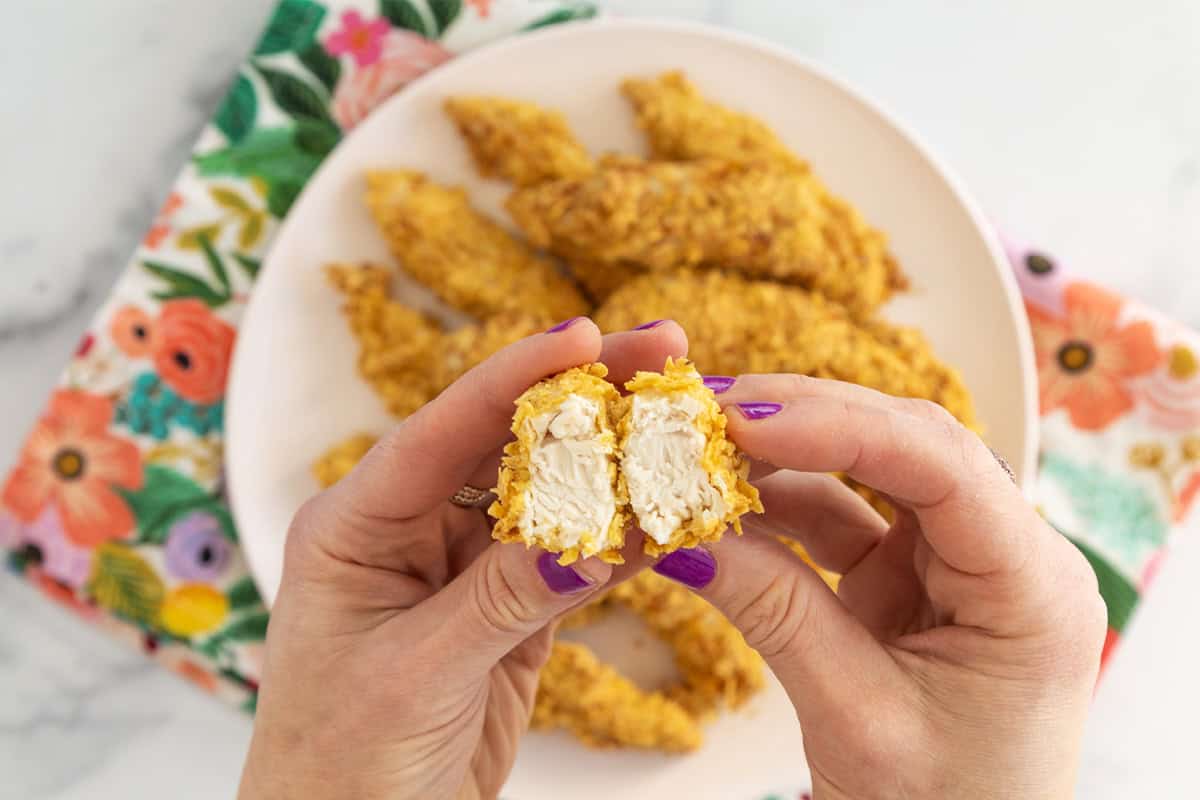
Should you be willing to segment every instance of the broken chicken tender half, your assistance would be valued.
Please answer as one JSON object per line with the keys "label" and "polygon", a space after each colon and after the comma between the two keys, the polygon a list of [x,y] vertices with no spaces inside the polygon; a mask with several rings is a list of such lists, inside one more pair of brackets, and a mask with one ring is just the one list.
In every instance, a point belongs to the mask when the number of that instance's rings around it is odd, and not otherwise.
{"label": "broken chicken tender half", "polygon": [[594,555],[609,563],[620,563],[626,522],[624,488],[617,469],[617,438],[612,422],[622,401],[615,387],[606,380],[607,368],[600,363],[573,368],[534,385],[517,399],[512,429],[516,439],[505,447],[496,490],[497,498],[487,512],[496,519],[493,537],[502,542],[520,542],[559,554],[561,565]]}
{"label": "broken chicken tender half", "polygon": [[607,369],[598,364],[575,368],[535,385],[518,399],[512,429],[517,439],[506,447],[496,491],[498,498],[488,513],[497,518],[493,536],[501,541],[520,541],[560,555],[562,565],[594,555],[613,563],[621,563],[625,520],[633,520],[645,533],[643,551],[652,557],[719,538],[730,525],[741,534],[740,517],[749,510],[761,511],[757,490],[746,481],[750,466],[725,436],[725,415],[689,361],[668,359],[663,373],[640,372],[625,385],[631,396],[622,399],[605,379]]}
{"label": "broken chicken tender half", "polygon": [[633,519],[645,534],[644,553],[654,557],[719,539],[730,525],[741,534],[741,516],[749,511],[762,512],[757,490],[748,483],[749,464],[725,436],[726,419],[711,390],[703,385],[702,377],[688,361],[668,359],[662,374],[641,371],[625,384],[627,410],[619,424],[621,472],[625,480]]}

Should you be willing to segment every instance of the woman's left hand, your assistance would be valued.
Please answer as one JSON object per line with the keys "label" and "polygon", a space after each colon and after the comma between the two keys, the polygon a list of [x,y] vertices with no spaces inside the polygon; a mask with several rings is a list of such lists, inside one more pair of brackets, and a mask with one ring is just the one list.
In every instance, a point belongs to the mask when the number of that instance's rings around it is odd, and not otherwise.
{"label": "woman's left hand", "polygon": [[553,621],[614,579],[612,566],[590,559],[560,568],[551,556],[490,542],[490,522],[482,511],[454,506],[447,499],[465,484],[488,487],[495,481],[501,446],[508,440],[514,399],[539,379],[597,359],[609,365],[611,379],[619,384],[638,369],[661,369],[666,357],[686,354],[686,337],[675,323],[603,337],[591,320],[581,319],[562,329],[524,339],[485,361],[381,440],[349,476],[305,505],[296,516],[288,536],[282,584],[271,615],[264,674],[253,738],[241,785],[242,798],[490,798],[497,794],[508,774],[530,714],[540,668],[549,654]]}

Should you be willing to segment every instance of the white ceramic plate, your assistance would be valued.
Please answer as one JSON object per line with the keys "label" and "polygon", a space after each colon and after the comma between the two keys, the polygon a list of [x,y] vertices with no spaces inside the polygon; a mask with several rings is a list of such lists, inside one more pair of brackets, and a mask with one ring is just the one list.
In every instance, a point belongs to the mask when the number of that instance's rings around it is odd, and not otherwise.
{"label": "white ceramic plate", "polygon": [[[439,108],[447,95],[492,94],[531,100],[562,111],[591,151],[643,152],[629,109],[616,90],[620,79],[682,67],[708,97],[761,117],[839,193],[858,206],[870,222],[886,231],[914,289],[886,308],[886,317],[923,328],[942,357],[962,370],[994,447],[1008,458],[1021,478],[1032,474],[1036,452],[1035,376],[1029,332],[1014,281],[983,218],[946,171],[904,130],[854,91],[788,52],[746,37],[698,25],[604,20],[510,39],[442,66],[389,101],[345,140],[307,187],[278,235],[242,324],[227,404],[229,484],[242,543],[265,598],[273,599],[280,579],[285,533],[294,510],[317,489],[308,466],[326,447],[356,431],[384,431],[390,420],[354,368],[356,347],[338,313],[339,299],[326,285],[320,269],[330,260],[389,260],[361,201],[364,170],[388,164],[422,169],[439,181],[465,185],[479,207],[501,217],[506,186],[478,178],[458,136]],[[518,800],[549,798],[754,798],[804,781],[798,725],[781,689],[773,683],[744,713],[726,714],[708,729],[705,749],[685,759],[626,752],[592,753],[562,734],[535,734],[526,739],[505,796]],[[645,655],[621,651],[631,632],[619,621],[595,633],[605,654],[632,671],[657,669]],[[426,306],[429,296],[409,286],[404,296]]]}

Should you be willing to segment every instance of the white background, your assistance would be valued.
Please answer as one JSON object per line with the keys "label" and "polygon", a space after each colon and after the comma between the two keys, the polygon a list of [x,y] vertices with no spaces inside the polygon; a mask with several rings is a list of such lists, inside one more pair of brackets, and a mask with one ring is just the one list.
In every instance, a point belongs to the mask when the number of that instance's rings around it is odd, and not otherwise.
{"label": "white background", "polygon": [[[704,20],[751,32],[790,47],[852,82],[918,132],[964,181],[1003,230],[1047,250],[1076,270],[1200,327],[1200,4],[1185,0],[1140,3],[1069,0],[992,3],[920,1],[890,3],[853,0],[623,0],[607,3],[614,11]],[[0,471],[7,467],[80,333],[152,218],[202,123],[212,114],[238,62],[251,46],[273,0],[4,0],[4,45],[0,50]],[[5,574],[0,593],[0,798],[208,798],[232,796],[250,728],[247,720],[55,608]],[[1193,780],[1200,693],[1193,687],[1200,658],[1200,548],[1193,529],[1181,536],[1099,690],[1085,743],[1080,798],[1185,798],[1200,794]]]}

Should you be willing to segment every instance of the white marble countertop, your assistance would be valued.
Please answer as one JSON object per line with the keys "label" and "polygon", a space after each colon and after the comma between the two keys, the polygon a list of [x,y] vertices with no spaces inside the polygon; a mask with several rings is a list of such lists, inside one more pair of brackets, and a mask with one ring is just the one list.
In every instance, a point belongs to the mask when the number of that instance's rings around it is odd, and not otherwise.
{"label": "white marble countertop", "polygon": [[[1006,229],[1055,253],[1077,270],[1200,327],[1200,5],[1188,0],[1136,4],[1074,0],[952,4],[931,0],[892,4],[827,0],[622,0],[608,4],[622,13],[685,17],[739,28],[791,47],[859,86],[913,128],[958,172],[986,210]],[[0,98],[5,109],[0,170],[0,470],[6,469],[78,336],[123,265],[263,21],[273,0],[108,0],[13,0],[5,4],[5,47],[0,49]],[[250,721],[49,605],[6,574],[0,589],[0,798],[206,798],[233,796]],[[1200,547],[1193,532],[1179,541],[1097,694],[1085,747],[1079,795],[1086,798],[1195,797],[1195,720],[1200,717],[1200,693],[1195,690],[1200,641],[1195,622],[1200,608]]]}

